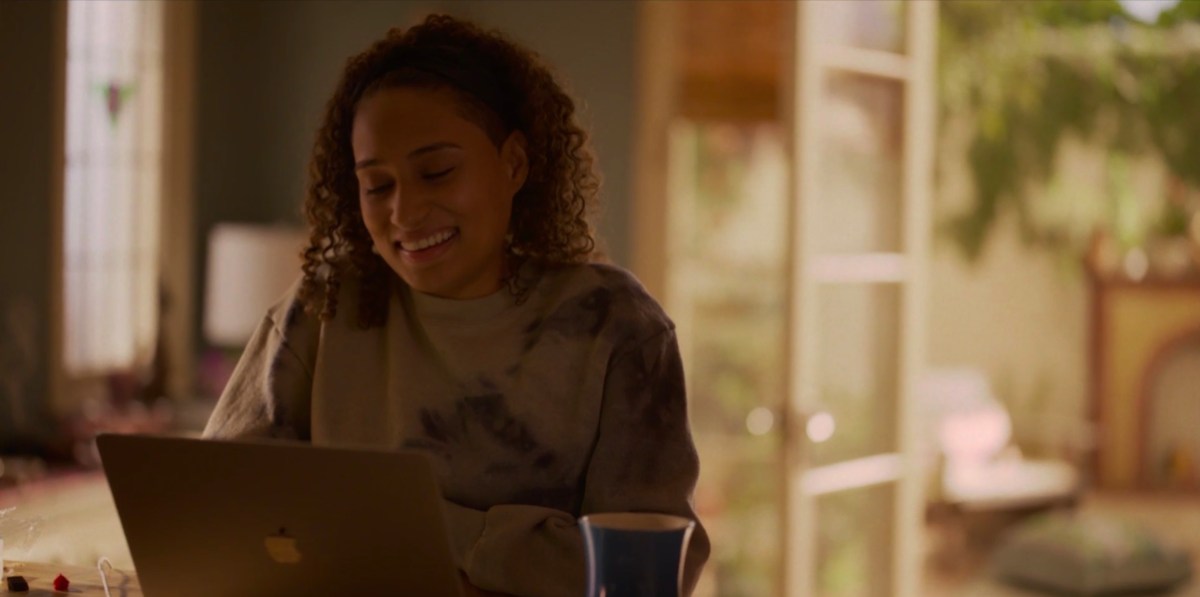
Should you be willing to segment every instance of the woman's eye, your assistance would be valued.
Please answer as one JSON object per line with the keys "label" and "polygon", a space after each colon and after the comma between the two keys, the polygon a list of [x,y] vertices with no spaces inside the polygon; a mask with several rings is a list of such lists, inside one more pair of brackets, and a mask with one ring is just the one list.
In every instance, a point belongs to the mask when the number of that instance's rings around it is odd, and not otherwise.
{"label": "woman's eye", "polygon": [[423,174],[422,177],[426,180],[434,180],[442,178],[451,173],[454,169],[454,167],[450,167],[448,168]]}
{"label": "woman's eye", "polygon": [[369,196],[375,196],[380,195],[388,191],[392,187],[392,183],[385,183],[372,187],[368,187],[365,192]]}

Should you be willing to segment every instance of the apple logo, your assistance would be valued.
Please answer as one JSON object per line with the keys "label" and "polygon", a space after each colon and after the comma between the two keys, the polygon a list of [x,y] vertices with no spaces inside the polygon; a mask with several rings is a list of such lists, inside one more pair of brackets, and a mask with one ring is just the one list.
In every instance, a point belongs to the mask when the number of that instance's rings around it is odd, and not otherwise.
{"label": "apple logo", "polygon": [[267,552],[271,559],[280,564],[296,564],[300,562],[302,555],[297,547],[297,541],[294,537],[288,536],[284,527],[280,527],[278,534],[269,535],[265,538],[264,543]]}

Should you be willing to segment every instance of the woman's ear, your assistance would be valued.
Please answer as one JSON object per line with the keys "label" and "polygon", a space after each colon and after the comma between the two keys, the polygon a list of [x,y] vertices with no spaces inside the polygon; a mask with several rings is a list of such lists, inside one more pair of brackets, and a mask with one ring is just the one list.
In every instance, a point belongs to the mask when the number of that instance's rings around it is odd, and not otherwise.
{"label": "woman's ear", "polygon": [[527,143],[525,135],[520,130],[514,130],[505,141],[501,148],[501,159],[505,166],[507,175],[511,185],[511,192],[514,194],[522,188],[528,176],[528,170]]}

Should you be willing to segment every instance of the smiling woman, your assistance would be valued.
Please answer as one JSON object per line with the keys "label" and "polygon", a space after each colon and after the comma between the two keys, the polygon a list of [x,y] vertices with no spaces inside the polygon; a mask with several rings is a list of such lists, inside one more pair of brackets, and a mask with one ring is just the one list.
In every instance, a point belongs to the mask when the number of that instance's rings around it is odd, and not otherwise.
{"label": "smiling woman", "polygon": [[[469,197],[509,195],[509,202],[491,206],[507,214],[500,248],[502,281],[517,297],[523,296],[532,280],[518,274],[523,263],[576,264],[587,262],[596,244],[589,219],[599,185],[586,135],[576,121],[574,103],[536,55],[497,34],[490,34],[447,17],[435,17],[405,32],[396,30],[348,62],[342,79],[329,103],[310,165],[309,190],[305,208],[311,223],[312,243],[305,256],[305,280],[299,292],[305,303],[331,317],[337,310],[342,277],[357,274],[365,284],[359,299],[358,319],[365,326],[379,325],[385,320],[389,273],[404,274],[395,268],[395,237],[382,243],[371,231],[365,200],[394,189],[393,209],[421,209],[422,201],[395,202],[416,192],[415,183],[429,189],[440,178],[468,179],[473,191],[454,191]],[[403,156],[395,156],[395,133],[413,134]],[[501,180],[497,160],[507,163],[509,183]],[[452,171],[461,161],[471,170],[465,176]],[[493,270],[479,270],[471,274],[492,275]],[[336,260],[345,267],[323,267]]]}
{"label": "smiling woman", "polygon": [[497,148],[482,128],[454,109],[457,99],[449,90],[400,88],[374,91],[359,104],[352,135],[363,220],[377,253],[413,289],[435,296],[458,299],[479,298],[499,290],[505,275],[504,247],[514,195],[527,178],[527,163],[522,135],[514,130]]}
{"label": "smiling woman", "polygon": [[[455,557],[469,587],[517,595],[585,594],[585,554],[577,519],[597,512],[653,512],[695,520],[691,502],[700,466],[688,422],[686,391],[674,324],[634,277],[618,267],[589,263],[595,243],[588,217],[598,186],[586,135],[576,122],[574,103],[535,54],[496,34],[448,17],[433,16],[414,28],[394,31],[348,62],[319,130],[311,164],[306,210],[311,234],[301,282],[265,316],[204,431],[209,438],[272,437],[329,445],[426,451],[433,459],[443,496]],[[682,569],[683,594],[691,593],[710,549],[706,533],[697,523]]]}

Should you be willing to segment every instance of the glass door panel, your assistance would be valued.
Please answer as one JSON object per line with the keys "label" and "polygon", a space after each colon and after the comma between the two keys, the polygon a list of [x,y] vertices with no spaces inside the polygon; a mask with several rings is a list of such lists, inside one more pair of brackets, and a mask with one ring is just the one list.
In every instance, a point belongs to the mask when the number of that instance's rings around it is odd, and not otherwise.
{"label": "glass door panel", "polygon": [[928,38],[936,8],[933,3],[863,2],[798,2],[789,130],[793,143],[790,195],[793,233],[789,331],[789,411],[798,415],[787,432],[788,501],[785,582],[790,596],[916,596],[920,488],[907,387],[922,356],[919,312],[912,298],[920,296],[926,247],[918,233],[924,231],[928,146],[915,143],[929,135],[926,121],[914,121],[914,109],[932,105],[930,94],[915,91],[928,84],[932,53]]}
{"label": "glass door panel", "polygon": [[819,224],[813,228],[813,249],[817,254],[895,252],[901,248],[902,204],[903,84],[898,81],[871,76],[834,72],[826,76],[826,95],[821,122],[821,162],[819,195],[813,198],[813,216]]}
{"label": "glass door panel", "polygon": [[776,418],[784,393],[784,360],[786,336],[786,164],[781,127],[771,124],[678,121],[673,125],[670,137],[670,193],[667,249],[666,306],[676,323],[686,371],[693,429],[702,464],[696,504],[716,547],[697,594],[756,596],[777,594],[782,540],[778,525],[782,479],[781,444]]}
{"label": "glass door panel", "polygon": [[891,573],[891,565],[894,525],[895,485],[886,484],[829,494],[817,498],[816,516],[821,522],[816,551],[818,576],[816,580],[816,594],[820,597],[881,597],[894,595]]}
{"label": "glass door panel", "polygon": [[813,468],[898,450],[896,422],[899,353],[898,332],[900,316],[899,292],[895,285],[865,285],[827,285],[818,287],[817,300],[820,352],[814,357],[819,361],[818,374],[819,411],[825,414],[820,418],[810,418],[806,431],[809,439],[809,465]]}
{"label": "glass door panel", "polygon": [[[918,494],[905,470],[910,445],[905,387],[922,355],[915,297],[920,295],[930,157],[932,98],[931,89],[935,3],[862,0],[852,2],[744,3],[648,3],[661,25],[696,7],[719,7],[723,16],[783,5],[796,26],[789,33],[791,68],[752,69],[772,110],[685,111],[698,93],[688,82],[732,62],[698,58],[694,49],[671,44],[673,60],[660,59],[662,85],[646,85],[656,93],[644,119],[648,164],[636,207],[647,224],[638,230],[641,270],[676,323],[686,371],[694,436],[703,462],[695,503],[715,546],[696,595],[913,596],[911,545]],[[701,99],[727,108],[742,106],[743,85],[704,90]],[[720,33],[732,27],[724,16],[704,20],[690,38],[721,44]],[[665,26],[645,29],[648,43],[675,30]],[[769,72],[781,72],[776,99]]]}

